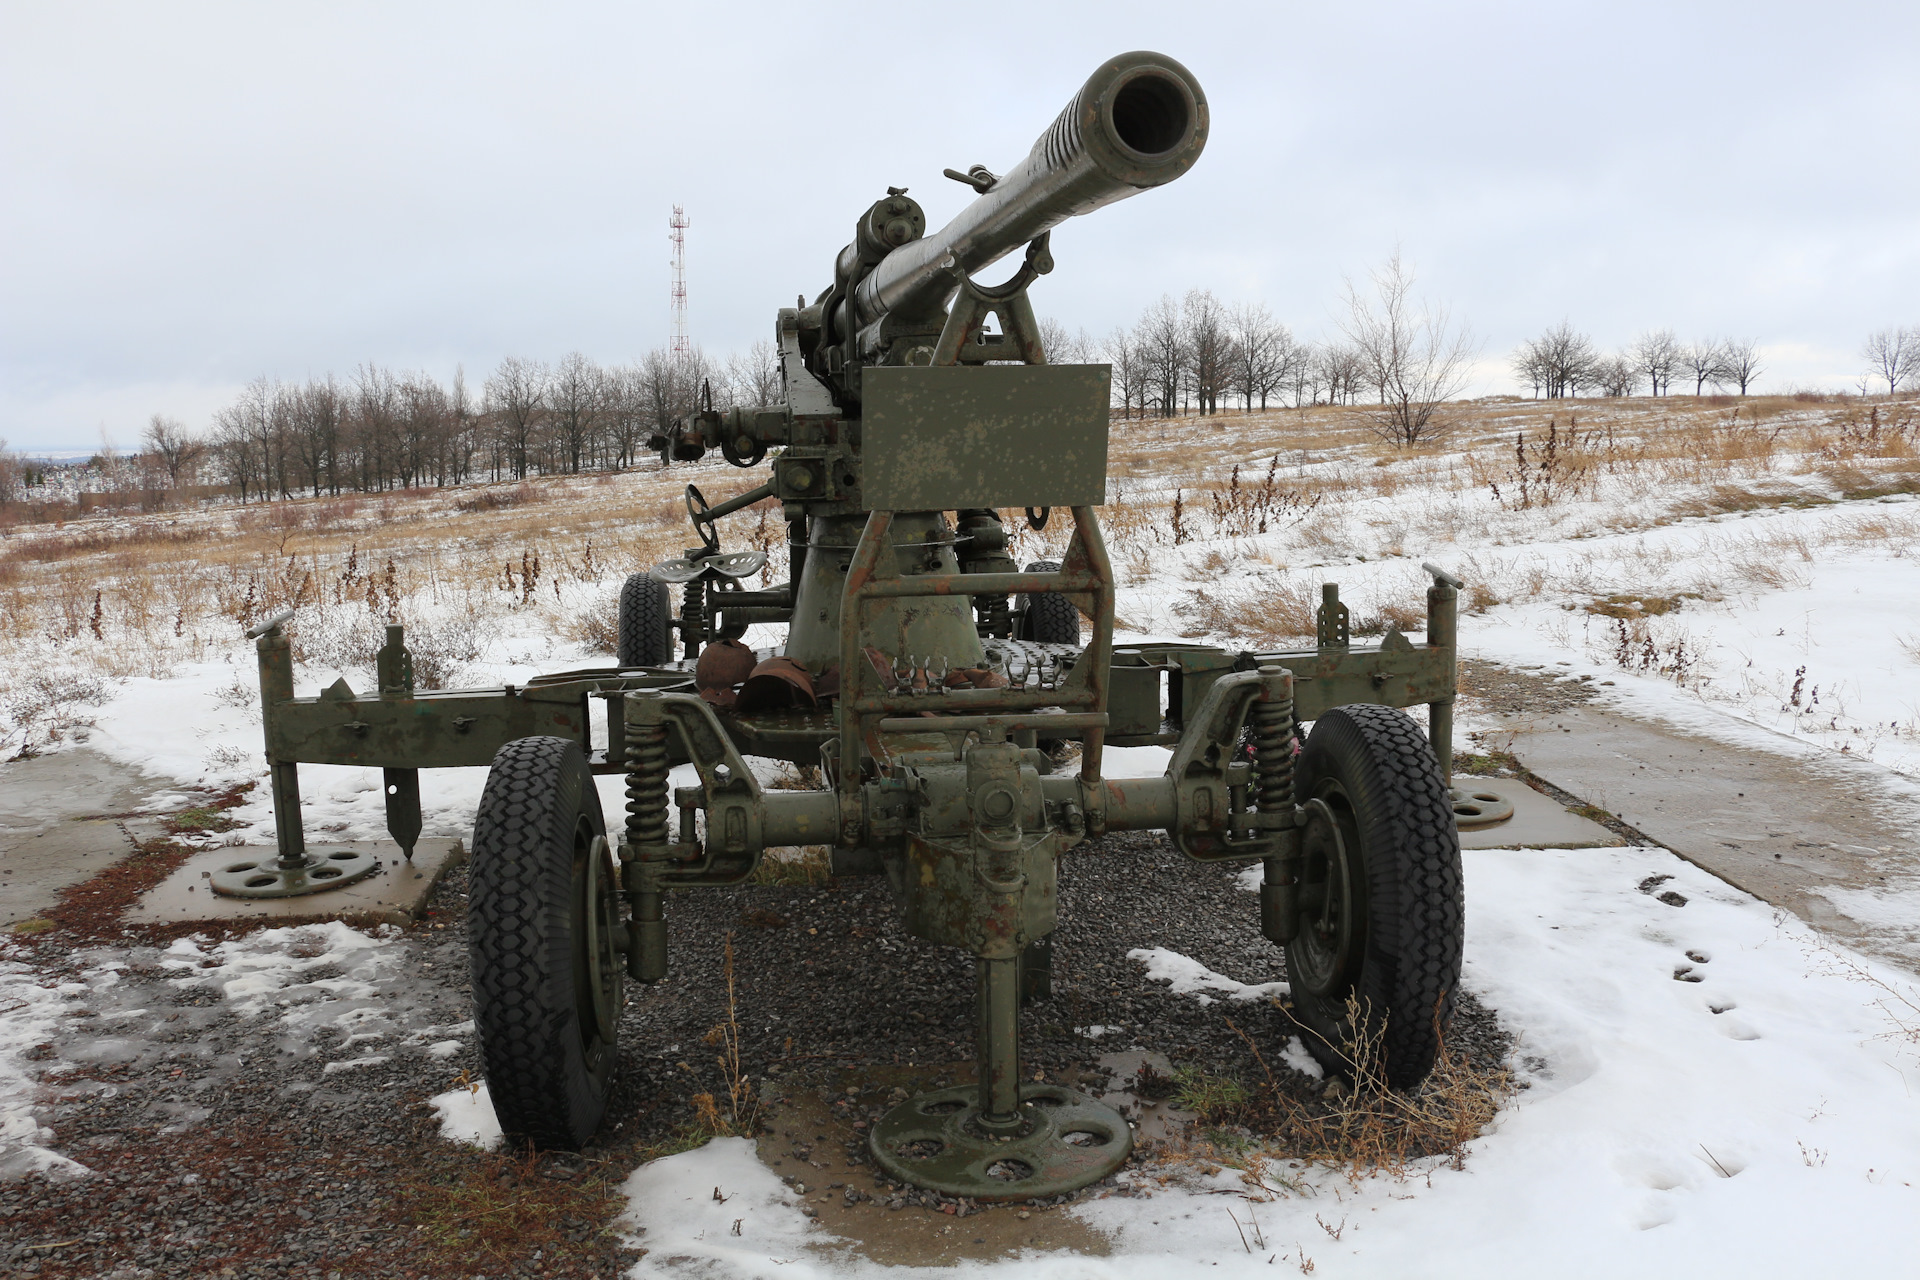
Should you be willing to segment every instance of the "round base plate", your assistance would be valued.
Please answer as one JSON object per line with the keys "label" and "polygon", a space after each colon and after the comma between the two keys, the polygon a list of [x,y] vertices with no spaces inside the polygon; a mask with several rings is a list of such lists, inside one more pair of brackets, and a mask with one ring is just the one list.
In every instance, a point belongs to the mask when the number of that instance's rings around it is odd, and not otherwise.
{"label": "round base plate", "polygon": [[1485,787],[1465,787],[1455,786],[1449,789],[1449,797],[1459,830],[1470,830],[1492,826],[1511,819],[1515,811],[1512,801]]}
{"label": "round base plate", "polygon": [[330,851],[309,853],[302,867],[290,870],[279,868],[277,856],[232,862],[211,875],[211,887],[215,893],[238,898],[283,898],[317,893],[351,884],[370,876],[380,865],[374,853],[349,849]]}
{"label": "round base plate", "polygon": [[1124,1164],[1132,1148],[1132,1133],[1126,1120],[1112,1109],[1075,1090],[1052,1085],[1030,1084],[1020,1087],[1022,1127],[1018,1133],[1001,1139],[978,1128],[979,1092],[977,1086],[954,1087],[915,1097],[889,1111],[872,1129],[868,1145],[877,1165],[894,1179],[944,1194],[981,1200],[1020,1200],[1061,1194],[1093,1183]]}

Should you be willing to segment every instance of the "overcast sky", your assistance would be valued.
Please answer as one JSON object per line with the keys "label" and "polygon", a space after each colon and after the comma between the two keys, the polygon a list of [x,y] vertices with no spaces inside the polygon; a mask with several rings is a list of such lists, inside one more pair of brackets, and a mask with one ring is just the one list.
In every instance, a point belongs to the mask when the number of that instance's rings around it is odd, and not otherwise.
{"label": "overcast sky", "polygon": [[29,450],[131,444],[156,411],[201,426],[249,378],[349,372],[361,360],[479,380],[503,355],[628,361],[668,336],[669,207],[686,206],[691,333],[716,355],[770,335],[776,308],[823,288],[856,216],[890,184],[909,186],[937,227],[971,196],[940,169],[1014,164],[1096,65],[1120,50],[1154,48],[1187,64],[1212,105],[1212,141],[1189,176],[1056,231],[1057,271],[1035,287],[1036,310],[1097,334],[1131,321],[1159,294],[1205,286],[1225,300],[1260,299],[1305,338],[1327,333],[1342,286],[1400,248],[1427,296],[1445,301],[1482,341],[1481,390],[1513,390],[1505,365],[1515,343],[1563,317],[1611,347],[1650,327],[1758,339],[1766,353],[1762,389],[1853,385],[1868,330],[1920,322],[1919,5],[1905,3],[1124,3],[961,6],[816,4],[88,4],[0,0],[0,437]]}

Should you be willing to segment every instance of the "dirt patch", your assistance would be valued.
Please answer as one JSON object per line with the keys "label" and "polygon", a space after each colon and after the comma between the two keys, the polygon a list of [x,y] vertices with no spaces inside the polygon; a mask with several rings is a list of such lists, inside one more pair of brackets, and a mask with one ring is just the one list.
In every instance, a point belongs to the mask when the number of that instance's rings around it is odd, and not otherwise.
{"label": "dirt patch", "polygon": [[803,1209],[853,1253],[882,1265],[952,1265],[967,1260],[992,1260],[1031,1249],[1101,1257],[1110,1251],[1104,1236],[1050,1204],[988,1205],[944,1197],[878,1178],[866,1157],[866,1130],[898,1097],[974,1080],[971,1062],[929,1068],[861,1070],[834,1074],[831,1084],[779,1084],[769,1088],[760,1148],[764,1162],[803,1196]]}
{"label": "dirt patch", "polygon": [[1576,677],[1561,665],[1514,668],[1478,659],[1462,659],[1458,675],[1458,695],[1468,711],[1481,714],[1548,713],[1595,701],[1605,681],[1595,681],[1590,677]]}
{"label": "dirt patch", "polygon": [[1703,599],[1702,592],[1682,592],[1669,596],[1617,594],[1591,600],[1584,608],[1587,613],[1618,619],[1636,619],[1654,616],[1661,616],[1680,610],[1687,599]]}

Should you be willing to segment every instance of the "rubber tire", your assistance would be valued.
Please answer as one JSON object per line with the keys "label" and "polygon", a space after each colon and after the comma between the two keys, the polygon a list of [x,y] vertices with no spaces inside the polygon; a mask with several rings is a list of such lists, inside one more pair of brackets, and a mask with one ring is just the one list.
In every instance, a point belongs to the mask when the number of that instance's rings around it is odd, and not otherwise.
{"label": "rubber tire", "polygon": [[[1019,605],[1025,610],[1021,638],[1028,641],[1080,645],[1081,639],[1080,611],[1061,593],[1022,594]],[[1057,572],[1061,565],[1052,561],[1037,561],[1027,565],[1026,572]]]}
{"label": "rubber tire", "polygon": [[585,941],[577,913],[585,888],[585,856],[594,836],[606,834],[602,808],[585,755],[574,740],[541,736],[508,741],[496,754],[480,801],[473,836],[467,920],[476,1036],[492,1102],[504,1134],[543,1149],[577,1149],[595,1134],[607,1107],[617,1059],[617,1041],[605,1038],[594,1023],[590,994],[582,989]]}
{"label": "rubber tire", "polygon": [[[1424,733],[1403,710],[1379,705],[1352,705],[1332,709],[1319,717],[1296,764],[1296,795],[1301,804],[1317,797],[1350,811],[1367,893],[1362,918],[1358,973],[1349,985],[1373,1033],[1380,1035],[1384,1083],[1396,1090],[1412,1089],[1431,1072],[1453,1010],[1462,962],[1464,931],[1463,880],[1459,841],[1447,789]],[[1293,1016],[1307,1031],[1301,1040],[1328,1071],[1351,1077],[1355,1069],[1347,1050],[1355,1038],[1344,996],[1316,995],[1295,981],[1292,993]],[[1298,937],[1286,947],[1289,974],[1304,973]],[[1341,793],[1350,803],[1343,805],[1331,798]]]}
{"label": "rubber tire", "polygon": [[657,666],[671,661],[673,656],[672,607],[667,584],[653,579],[646,573],[635,573],[626,578],[619,598],[617,624],[617,662],[621,668]]}

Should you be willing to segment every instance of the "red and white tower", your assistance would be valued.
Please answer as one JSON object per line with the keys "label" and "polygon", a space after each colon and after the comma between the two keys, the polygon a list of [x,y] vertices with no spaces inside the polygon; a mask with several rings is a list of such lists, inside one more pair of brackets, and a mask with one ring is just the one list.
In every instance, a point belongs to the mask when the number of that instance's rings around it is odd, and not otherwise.
{"label": "red and white tower", "polygon": [[672,331],[671,352],[676,361],[690,358],[691,349],[687,326],[687,306],[685,272],[685,231],[689,224],[682,206],[674,205],[669,221],[670,239],[673,248],[670,302]]}

